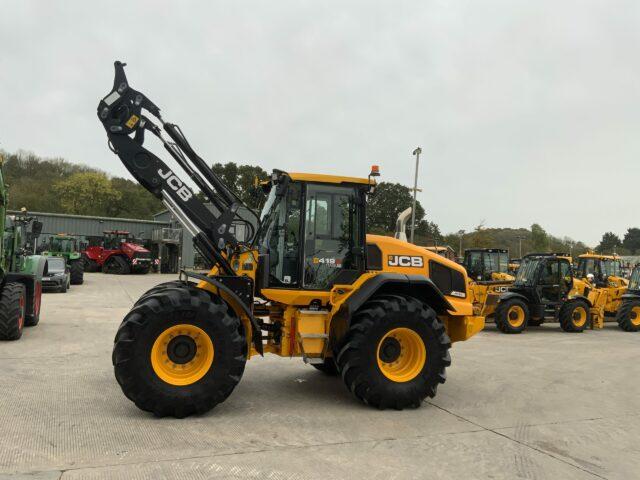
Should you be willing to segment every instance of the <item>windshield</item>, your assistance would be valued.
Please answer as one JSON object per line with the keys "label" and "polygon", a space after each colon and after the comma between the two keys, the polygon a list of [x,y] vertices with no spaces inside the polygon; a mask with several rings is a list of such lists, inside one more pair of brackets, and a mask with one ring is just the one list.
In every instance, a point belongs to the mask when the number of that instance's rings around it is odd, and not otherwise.
{"label": "windshield", "polygon": [[610,276],[620,277],[621,275],[620,260],[611,260],[607,259],[602,261],[603,269],[605,275]]}
{"label": "windshield", "polygon": [[282,195],[277,195],[276,187],[272,188],[261,214],[261,223],[255,245],[261,254],[269,254],[269,285],[277,287],[299,285],[299,256],[302,243],[300,236],[301,202],[301,186],[295,183],[291,183]]}
{"label": "windshield", "polygon": [[533,285],[535,281],[535,274],[538,266],[543,259],[537,258],[526,258],[523,259],[516,275],[515,283],[518,284],[529,286]]}
{"label": "windshield", "polygon": [[64,271],[65,267],[65,264],[63,259],[61,258],[55,257],[51,257],[47,259],[48,265],[48,270],[51,271],[59,272],[60,271]]}
{"label": "windshield", "polygon": [[640,290],[640,267],[636,267],[633,271],[630,278],[628,289],[631,290]]}

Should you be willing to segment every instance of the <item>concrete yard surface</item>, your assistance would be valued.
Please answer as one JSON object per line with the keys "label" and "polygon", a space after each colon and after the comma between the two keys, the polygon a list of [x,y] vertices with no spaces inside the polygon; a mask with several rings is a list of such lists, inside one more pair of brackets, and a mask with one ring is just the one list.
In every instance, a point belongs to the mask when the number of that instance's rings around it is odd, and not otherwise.
{"label": "concrete yard surface", "polygon": [[640,333],[626,333],[609,323],[604,330],[569,335],[553,324],[531,329],[520,335],[504,335],[491,326],[468,342],[453,345],[447,382],[439,388],[438,395],[417,410],[379,411],[360,404],[346,389],[340,378],[327,376],[298,360],[256,356],[248,362],[243,379],[228,400],[205,415],[185,419],[157,418],[140,410],[124,396],[114,378],[111,362],[112,341],[121,320],[138,296],[157,283],[175,279],[175,275],[114,276],[86,273],[84,286],[73,286],[67,294],[45,294],[40,325],[26,329],[21,341],[0,343],[0,479],[58,480],[95,479],[423,479],[640,479]]}

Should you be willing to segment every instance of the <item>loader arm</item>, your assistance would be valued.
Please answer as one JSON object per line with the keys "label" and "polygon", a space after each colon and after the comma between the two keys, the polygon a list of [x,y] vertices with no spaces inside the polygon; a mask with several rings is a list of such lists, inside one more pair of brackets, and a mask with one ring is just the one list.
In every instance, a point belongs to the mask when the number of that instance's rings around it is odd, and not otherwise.
{"label": "loader arm", "polygon": [[[243,203],[220,179],[194,151],[177,125],[164,122],[156,105],[143,94],[129,86],[124,70],[124,64],[116,60],[114,84],[111,92],[100,101],[97,111],[98,116],[106,131],[112,151],[117,154],[127,169],[142,186],[163,202],[191,234],[196,248],[211,265],[218,265],[222,274],[236,275],[223,252],[237,248],[241,243],[231,231],[232,223],[245,223],[252,238],[256,234],[254,224],[239,215],[240,208],[254,217],[258,225],[258,216]],[[169,153],[211,203],[218,212],[212,212],[176,174],[156,155],[144,147],[146,130],[158,137]],[[156,118],[161,126],[156,125],[144,112]],[[171,141],[162,136],[163,131],[170,137]]]}

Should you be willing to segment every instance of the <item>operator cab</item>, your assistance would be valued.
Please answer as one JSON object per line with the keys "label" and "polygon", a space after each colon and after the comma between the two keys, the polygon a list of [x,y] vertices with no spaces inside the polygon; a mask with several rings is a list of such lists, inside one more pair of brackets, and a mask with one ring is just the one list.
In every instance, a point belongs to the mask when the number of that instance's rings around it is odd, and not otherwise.
{"label": "operator cab", "polygon": [[366,268],[365,250],[365,214],[366,196],[374,184],[371,179],[333,176],[329,175],[286,173],[275,170],[270,181],[262,187],[269,193],[262,211],[260,226],[255,242],[261,258],[260,267],[268,270],[268,277],[263,273],[266,283],[265,288],[296,288],[312,290],[330,290],[334,284],[351,284]]}
{"label": "operator cab", "polygon": [[77,240],[76,238],[64,235],[57,235],[49,237],[49,243],[48,250],[55,252],[72,252],[77,250]]}
{"label": "operator cab", "polygon": [[567,297],[573,286],[573,278],[570,259],[566,254],[531,254],[524,257],[518,270],[513,286],[509,291],[519,293],[527,297],[532,304],[543,310],[554,309]]}
{"label": "operator cab", "polygon": [[589,278],[588,275],[593,275],[594,282],[597,287],[604,287],[608,286],[608,281],[609,277],[622,277],[622,271],[620,259],[615,256],[603,256],[587,254],[580,256],[577,269],[577,276],[580,278]]}
{"label": "operator cab", "polygon": [[468,276],[474,280],[481,281],[488,281],[492,280],[492,273],[509,273],[509,254],[508,250],[502,249],[486,249],[469,249],[465,250],[463,265],[468,272]]}
{"label": "operator cab", "polygon": [[113,231],[103,231],[104,236],[103,245],[104,249],[109,249],[116,250],[121,248],[121,243],[133,242],[134,240],[130,232],[126,231],[120,231],[117,230]]}

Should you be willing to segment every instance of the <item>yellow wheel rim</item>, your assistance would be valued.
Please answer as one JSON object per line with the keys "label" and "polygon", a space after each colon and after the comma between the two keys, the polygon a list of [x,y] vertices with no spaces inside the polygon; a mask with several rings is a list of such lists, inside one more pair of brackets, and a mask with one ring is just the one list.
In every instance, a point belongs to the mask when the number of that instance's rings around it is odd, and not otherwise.
{"label": "yellow wheel rim", "polygon": [[587,312],[585,308],[581,306],[577,306],[574,310],[572,314],[572,320],[575,326],[580,327],[584,326],[587,321]]}
{"label": "yellow wheel rim", "polygon": [[640,306],[636,306],[631,309],[630,316],[630,322],[635,326],[640,326]]}
{"label": "yellow wheel rim", "polygon": [[202,378],[210,370],[214,357],[214,348],[212,340],[206,332],[197,326],[186,324],[180,324],[165,329],[156,339],[151,350],[151,361],[154,372],[162,380],[172,385],[181,386],[193,384]]}
{"label": "yellow wheel rim", "polygon": [[507,313],[507,320],[511,327],[517,328],[523,325],[525,318],[525,314],[524,310],[521,306],[517,305],[512,305],[509,309]]}
{"label": "yellow wheel rim", "polygon": [[401,383],[410,381],[420,374],[426,362],[427,357],[427,353],[425,345],[419,334],[413,330],[408,328],[395,328],[386,333],[379,342],[377,350],[377,361],[380,371],[390,380]]}

